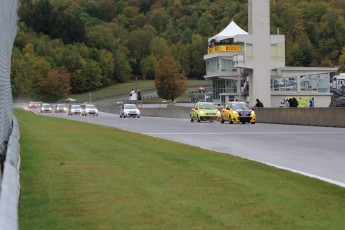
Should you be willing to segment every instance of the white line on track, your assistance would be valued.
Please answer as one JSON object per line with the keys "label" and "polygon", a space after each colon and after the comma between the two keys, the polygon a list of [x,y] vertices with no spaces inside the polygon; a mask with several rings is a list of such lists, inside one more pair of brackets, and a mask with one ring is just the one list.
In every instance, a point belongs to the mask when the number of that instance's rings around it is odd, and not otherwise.
{"label": "white line on track", "polygon": [[251,135],[264,134],[345,134],[345,132],[215,132],[217,133],[210,132],[207,132],[203,133],[145,133],[143,134],[152,135],[222,135],[226,134],[233,135],[248,135],[253,134]]}
{"label": "white line on track", "polygon": [[[277,165],[271,164],[264,162],[260,162],[262,163],[281,169],[286,170],[300,174],[313,178],[319,179],[320,180],[325,181],[329,183],[337,185],[345,188],[345,183],[344,183],[330,179],[323,177],[317,176],[313,174],[308,173],[301,171],[295,170],[290,168],[282,167]],[[257,161],[259,162],[261,161]]]}

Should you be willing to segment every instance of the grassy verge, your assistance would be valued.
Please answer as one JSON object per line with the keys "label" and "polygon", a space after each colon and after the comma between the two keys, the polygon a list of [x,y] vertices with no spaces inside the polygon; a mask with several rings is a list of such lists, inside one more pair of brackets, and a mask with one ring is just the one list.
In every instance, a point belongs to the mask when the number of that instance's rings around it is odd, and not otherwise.
{"label": "grassy verge", "polygon": [[21,140],[21,192],[19,208],[19,219],[20,229],[164,229],[323,229],[342,229],[345,225],[345,189],[327,183],[239,158],[204,150],[194,147],[121,130],[56,118],[35,115],[27,111],[16,109],[15,114],[20,124]]}

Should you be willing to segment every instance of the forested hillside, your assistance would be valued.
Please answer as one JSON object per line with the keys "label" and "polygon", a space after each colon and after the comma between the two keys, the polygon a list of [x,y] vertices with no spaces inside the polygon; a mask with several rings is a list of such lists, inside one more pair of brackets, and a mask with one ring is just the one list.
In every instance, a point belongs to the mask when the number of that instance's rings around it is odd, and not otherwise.
{"label": "forested hillside", "polygon": [[[156,67],[159,59],[165,56],[174,56],[179,62],[189,78],[202,79],[205,74],[205,64],[203,58],[207,51],[207,39],[222,30],[233,20],[246,31],[247,29],[247,1],[238,0],[47,0],[22,0],[19,13],[20,19],[20,29],[14,45],[12,63],[12,83],[14,96],[22,95],[31,98],[53,101],[63,97],[71,92],[76,93],[88,91],[112,84],[126,82],[133,75],[146,79],[154,79]],[[336,66],[345,43],[345,0],[271,0],[271,33],[276,34],[279,27],[279,33],[286,35],[286,66]]]}

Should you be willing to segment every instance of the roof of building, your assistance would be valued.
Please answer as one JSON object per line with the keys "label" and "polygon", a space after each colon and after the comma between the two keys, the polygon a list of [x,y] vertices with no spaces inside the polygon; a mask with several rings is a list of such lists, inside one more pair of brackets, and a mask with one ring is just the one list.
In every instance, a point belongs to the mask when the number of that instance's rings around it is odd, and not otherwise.
{"label": "roof of building", "polygon": [[242,29],[233,21],[231,21],[229,25],[219,33],[216,35],[208,39],[209,42],[213,40],[216,40],[217,42],[225,39],[232,38],[237,35],[248,35],[248,33]]}

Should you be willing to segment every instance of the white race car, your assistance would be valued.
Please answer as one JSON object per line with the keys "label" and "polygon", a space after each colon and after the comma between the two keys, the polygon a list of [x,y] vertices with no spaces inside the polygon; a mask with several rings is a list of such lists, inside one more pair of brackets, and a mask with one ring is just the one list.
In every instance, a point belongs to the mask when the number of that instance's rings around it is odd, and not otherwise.
{"label": "white race car", "polygon": [[133,118],[137,117],[135,118],[140,118],[140,111],[136,105],[134,104],[124,104],[121,106],[120,113],[120,118],[133,117]]}

